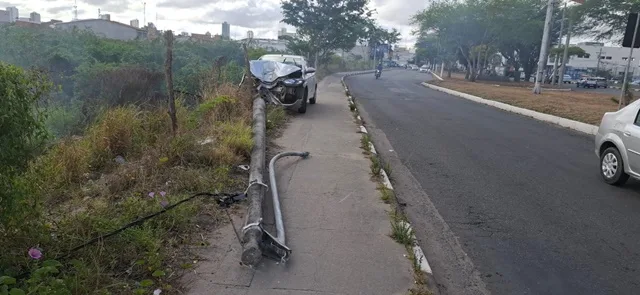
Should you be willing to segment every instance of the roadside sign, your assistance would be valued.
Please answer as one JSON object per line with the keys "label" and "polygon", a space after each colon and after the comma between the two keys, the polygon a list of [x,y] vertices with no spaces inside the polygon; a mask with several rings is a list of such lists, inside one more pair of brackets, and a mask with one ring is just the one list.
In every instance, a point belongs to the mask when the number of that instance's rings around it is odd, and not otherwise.
{"label": "roadside sign", "polygon": [[[638,19],[638,13],[630,13],[629,16],[626,28],[622,45],[624,47],[631,47],[631,43],[635,40],[634,44],[633,48],[640,48],[640,31],[636,30],[636,22]],[[636,32],[636,35],[634,40],[634,38],[634,32]]]}

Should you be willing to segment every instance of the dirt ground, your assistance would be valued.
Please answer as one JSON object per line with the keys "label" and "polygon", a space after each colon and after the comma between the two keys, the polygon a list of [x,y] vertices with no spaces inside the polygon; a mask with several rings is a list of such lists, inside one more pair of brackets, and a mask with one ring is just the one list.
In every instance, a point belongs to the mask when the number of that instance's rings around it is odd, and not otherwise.
{"label": "dirt ground", "polygon": [[593,92],[559,91],[560,90],[543,89],[542,95],[533,95],[531,87],[525,87],[524,82],[517,83],[486,81],[470,82],[466,81],[463,76],[457,75],[452,75],[452,78],[445,78],[445,81],[430,81],[435,85],[459,91],[481,97],[537,111],[591,124],[598,125],[604,113],[617,110],[618,105],[617,98],[610,94]]}

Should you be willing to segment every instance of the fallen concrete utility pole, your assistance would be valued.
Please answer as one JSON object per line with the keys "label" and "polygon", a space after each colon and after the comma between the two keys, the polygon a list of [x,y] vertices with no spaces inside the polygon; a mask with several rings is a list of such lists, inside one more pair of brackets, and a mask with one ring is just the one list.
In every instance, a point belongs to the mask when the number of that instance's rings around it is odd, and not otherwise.
{"label": "fallen concrete utility pole", "polygon": [[262,227],[262,207],[265,191],[268,187],[263,181],[266,144],[266,101],[259,95],[253,102],[253,136],[254,146],[251,155],[251,162],[248,188],[246,193],[249,200],[249,206],[245,225],[242,230],[243,252],[241,258],[242,264],[253,266],[258,265],[263,255],[279,262],[285,262],[289,257],[292,251],[285,244],[284,226],[280,206],[274,167],[277,160],[286,156],[297,156],[305,158],[310,154],[306,152],[282,152],[271,159],[269,167],[270,179],[277,233],[276,238]]}
{"label": "fallen concrete utility pole", "polygon": [[260,262],[262,255],[262,251],[260,244],[262,240],[263,232],[261,225],[262,219],[262,203],[265,191],[267,188],[263,181],[264,168],[265,164],[266,132],[266,117],[265,113],[266,105],[264,100],[259,96],[253,100],[253,128],[252,126],[254,144],[251,155],[249,186],[247,189],[247,196],[249,199],[249,206],[245,224],[242,231],[243,249],[241,260],[243,264],[254,266]]}

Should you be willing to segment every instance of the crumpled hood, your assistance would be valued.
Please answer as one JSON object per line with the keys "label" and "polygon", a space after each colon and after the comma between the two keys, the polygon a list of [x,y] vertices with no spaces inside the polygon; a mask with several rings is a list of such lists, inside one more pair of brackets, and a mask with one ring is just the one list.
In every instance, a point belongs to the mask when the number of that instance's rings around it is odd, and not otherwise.
{"label": "crumpled hood", "polygon": [[252,75],[257,78],[264,82],[269,83],[273,82],[279,78],[301,70],[301,68],[293,65],[278,62],[274,61],[262,60],[251,60],[250,63],[250,70]]}

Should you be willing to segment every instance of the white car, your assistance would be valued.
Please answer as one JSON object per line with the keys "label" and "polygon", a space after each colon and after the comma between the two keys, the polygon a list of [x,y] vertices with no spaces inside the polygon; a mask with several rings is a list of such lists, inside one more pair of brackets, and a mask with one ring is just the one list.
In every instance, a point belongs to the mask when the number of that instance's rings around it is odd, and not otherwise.
{"label": "white car", "polygon": [[411,70],[418,70],[419,68],[419,67],[415,65],[411,65]]}
{"label": "white car", "polygon": [[423,66],[419,68],[419,72],[423,72],[426,73],[430,70],[429,69],[426,65],[423,65]]}
{"label": "white car", "polygon": [[274,62],[289,65],[285,67],[276,66],[272,68],[264,69],[260,68],[255,70],[264,76],[269,77],[269,81],[262,81],[268,89],[273,89],[277,93],[277,97],[280,105],[290,108],[297,108],[299,113],[306,113],[307,108],[307,104],[315,104],[317,96],[317,84],[316,69],[309,66],[307,60],[302,56],[278,54],[267,54],[259,58],[258,61]]}

